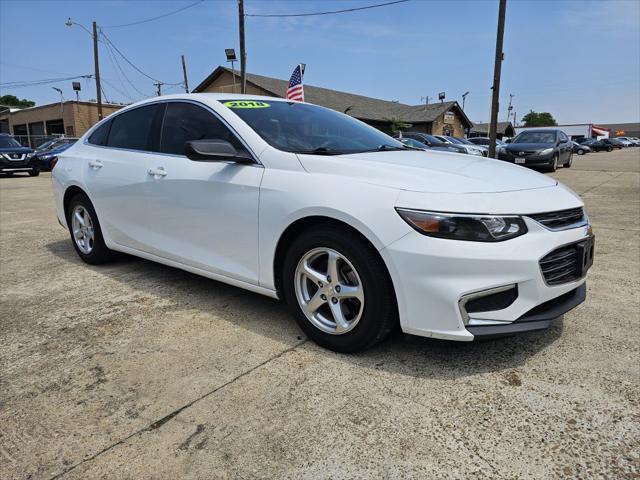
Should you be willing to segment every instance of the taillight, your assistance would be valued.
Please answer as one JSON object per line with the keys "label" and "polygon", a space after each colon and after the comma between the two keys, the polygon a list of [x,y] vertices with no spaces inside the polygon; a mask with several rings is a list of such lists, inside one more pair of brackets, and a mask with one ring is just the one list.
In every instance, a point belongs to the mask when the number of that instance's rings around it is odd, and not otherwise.
{"label": "taillight", "polygon": [[52,171],[57,163],[58,162],[58,158],[59,157],[55,156],[50,160],[50,170]]}

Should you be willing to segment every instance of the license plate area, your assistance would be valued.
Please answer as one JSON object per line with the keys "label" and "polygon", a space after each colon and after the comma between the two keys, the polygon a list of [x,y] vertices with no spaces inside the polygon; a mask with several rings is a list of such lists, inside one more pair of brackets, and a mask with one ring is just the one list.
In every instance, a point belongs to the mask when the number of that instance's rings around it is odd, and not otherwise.
{"label": "license plate area", "polygon": [[518,164],[524,164],[525,162],[525,158],[521,157],[517,157],[515,160],[515,163]]}
{"label": "license plate area", "polygon": [[591,236],[586,240],[582,242],[577,245],[577,256],[578,264],[577,273],[579,277],[583,277],[587,272],[592,265],[594,261],[595,243],[595,237]]}

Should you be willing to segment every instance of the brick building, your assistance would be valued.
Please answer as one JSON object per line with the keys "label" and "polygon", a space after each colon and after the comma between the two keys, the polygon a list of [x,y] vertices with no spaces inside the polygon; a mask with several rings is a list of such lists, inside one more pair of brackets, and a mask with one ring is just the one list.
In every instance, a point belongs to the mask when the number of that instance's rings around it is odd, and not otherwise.
{"label": "brick building", "polygon": [[[472,124],[456,101],[436,103],[425,105],[409,105],[313,86],[304,84],[305,101],[342,112],[361,120],[387,133],[391,133],[391,118],[413,125],[409,130],[442,135],[464,136]],[[229,69],[220,65],[203,81],[192,92],[240,93],[240,81],[239,72],[234,73]],[[250,94],[280,97],[285,97],[289,81],[247,73],[247,85],[246,92]]]}
{"label": "brick building", "polygon": [[[79,137],[98,121],[97,102],[66,101],[21,109],[13,109],[0,111],[0,132],[9,133],[19,138],[22,143],[35,146],[43,139],[55,135],[64,135],[68,137]],[[123,107],[124,105],[103,103],[103,116],[105,117]]]}

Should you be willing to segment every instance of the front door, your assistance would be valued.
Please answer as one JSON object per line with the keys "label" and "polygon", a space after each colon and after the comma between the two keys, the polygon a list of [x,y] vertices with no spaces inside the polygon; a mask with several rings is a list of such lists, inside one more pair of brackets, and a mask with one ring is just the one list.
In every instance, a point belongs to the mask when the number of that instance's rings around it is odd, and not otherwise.
{"label": "front door", "polygon": [[185,102],[171,102],[167,104],[161,132],[160,153],[149,158],[148,187],[148,227],[151,233],[152,253],[191,266],[251,283],[258,284],[258,221],[259,189],[264,169],[259,165],[248,165],[229,162],[214,162],[192,161],[183,155],[185,142],[200,139],[220,139],[228,141],[238,149],[247,149],[214,113],[197,104]]}

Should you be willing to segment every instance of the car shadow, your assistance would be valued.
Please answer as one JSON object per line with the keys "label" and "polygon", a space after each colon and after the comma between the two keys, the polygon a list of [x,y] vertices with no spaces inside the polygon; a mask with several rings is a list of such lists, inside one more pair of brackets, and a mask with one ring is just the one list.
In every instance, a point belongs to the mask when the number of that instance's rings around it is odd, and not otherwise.
{"label": "car shadow", "polygon": [[[217,316],[253,333],[294,345],[305,337],[283,302],[178,269],[120,253],[112,263],[102,266],[93,266],[82,264],[69,240],[50,242],[46,247],[50,252],[65,261],[91,269],[118,282],[127,284],[131,289],[151,295],[159,295],[175,308],[216,312]],[[561,336],[564,319],[560,318],[547,330],[476,342],[455,342],[404,335],[398,328],[382,343],[364,352],[353,354],[338,354],[316,346],[312,347],[318,354],[373,370],[382,370],[397,374],[421,378],[456,379],[491,372],[510,370],[522,365],[531,357],[543,351]]]}

